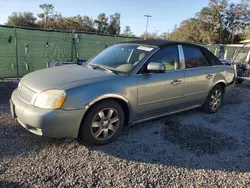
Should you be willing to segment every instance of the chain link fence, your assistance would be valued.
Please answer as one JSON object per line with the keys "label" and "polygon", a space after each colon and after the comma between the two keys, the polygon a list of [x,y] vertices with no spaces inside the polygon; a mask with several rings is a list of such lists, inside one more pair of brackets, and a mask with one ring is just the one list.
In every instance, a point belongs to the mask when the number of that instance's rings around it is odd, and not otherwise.
{"label": "chain link fence", "polygon": [[220,59],[227,60],[234,60],[244,62],[249,62],[250,60],[250,45],[247,45],[243,48],[242,49],[243,45],[207,45],[207,48],[213,53]]}
{"label": "chain link fence", "polygon": [[[137,39],[139,38],[133,38],[117,36],[105,35],[91,33],[68,31],[52,31],[18,27],[0,26],[0,78],[8,78],[21,77],[30,72],[31,72],[48,67],[57,62],[75,62],[79,59],[88,59],[99,53],[107,47],[120,42],[128,41]],[[232,60],[240,49],[241,51],[237,59],[249,59],[249,46],[243,49],[239,46],[224,45],[224,49],[223,52],[220,51],[221,45],[204,45],[220,59]]]}
{"label": "chain link fence", "polygon": [[88,33],[67,31],[49,31],[27,28],[14,27],[0,26],[0,78],[21,77],[28,73],[51,66],[51,64],[58,62],[68,62],[77,61],[78,58],[87,60],[107,47],[116,43],[126,41],[138,39],[137,38],[133,38],[117,36],[100,35],[92,33]]}

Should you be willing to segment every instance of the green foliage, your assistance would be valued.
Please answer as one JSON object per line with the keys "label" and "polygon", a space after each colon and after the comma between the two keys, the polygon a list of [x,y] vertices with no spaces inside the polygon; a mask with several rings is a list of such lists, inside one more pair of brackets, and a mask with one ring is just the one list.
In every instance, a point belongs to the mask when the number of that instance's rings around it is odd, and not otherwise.
{"label": "green foliage", "polygon": [[145,39],[161,39],[165,36],[161,35],[158,35],[158,32],[151,32],[153,33],[147,32],[149,33],[144,32],[140,37],[140,38]]}
{"label": "green foliage", "polygon": [[109,24],[107,30],[108,33],[110,34],[119,35],[120,33],[120,13],[115,13],[115,14],[110,16],[109,20]]}
{"label": "green foliage", "polygon": [[54,10],[54,6],[51,4],[43,4],[39,5],[39,7],[40,8],[44,11],[41,16],[43,16],[40,18],[43,18],[45,16],[51,16],[49,15],[53,14]]}
{"label": "green foliage", "polygon": [[125,26],[125,28],[122,34],[123,36],[134,37],[135,37],[135,36],[132,31],[131,32],[130,26]]}
{"label": "green foliage", "polygon": [[192,18],[192,19],[182,21],[179,27],[174,29],[172,33],[170,34],[169,38],[170,40],[185,41],[191,41],[202,42],[206,42],[202,40],[205,38],[201,35],[205,35],[205,33],[201,33],[200,26],[200,25],[197,19]]}
{"label": "green foliage", "polygon": [[24,13],[19,12],[19,13],[17,12],[13,12],[11,16],[8,17],[7,25],[14,26],[32,27],[38,27],[38,25],[36,23],[36,18],[33,13],[29,12],[22,12]]}
{"label": "green foliage", "polygon": [[240,37],[246,28],[246,26],[250,24],[250,14],[249,5],[247,1],[243,1],[237,4],[231,3],[227,0],[210,0],[208,6],[201,9],[201,11],[196,14],[195,18],[188,19],[183,21],[170,35],[170,39],[175,40],[185,40],[197,42],[210,43],[233,43],[238,42]]}
{"label": "green foliage", "polygon": [[114,15],[110,15],[108,18],[105,13],[100,13],[98,17],[94,22],[96,27],[96,32],[101,33],[105,33],[109,34],[118,35],[120,34],[120,13],[115,13]]}
{"label": "green foliage", "polygon": [[246,39],[250,39],[250,26],[248,26],[248,31],[246,35]]}
{"label": "green foliage", "polygon": [[83,20],[82,24],[83,28],[81,30],[92,32],[94,32],[95,31],[94,27],[94,23],[93,19],[92,19],[87,16],[83,16],[82,18]]}
{"label": "green foliage", "polygon": [[99,33],[107,33],[108,23],[108,16],[107,18],[105,13],[100,13],[97,19],[97,20],[94,21],[96,25],[96,31]]}
{"label": "green foliage", "polygon": [[42,19],[42,21],[38,24],[44,28],[47,28],[47,25],[52,23],[48,23],[50,20],[51,22],[52,15],[53,17],[54,10],[54,6],[51,4],[41,4],[43,5],[39,5],[39,9],[40,7],[43,11],[42,13],[38,14],[38,17]]}
{"label": "green foliage", "polygon": [[60,13],[55,13],[53,4],[43,4],[38,7],[42,9],[42,12],[37,15],[39,19],[38,22],[36,17],[31,12],[27,12],[19,13],[15,12],[10,16],[9,16],[7,25],[16,26],[34,27],[38,27],[46,29],[73,29],[81,31],[94,32],[108,34],[119,35],[121,30],[120,25],[120,17],[121,17],[120,13],[116,13],[107,17],[105,13],[98,14],[98,18],[94,20],[86,15],[82,16],[78,14],[78,15],[71,17],[65,17]]}

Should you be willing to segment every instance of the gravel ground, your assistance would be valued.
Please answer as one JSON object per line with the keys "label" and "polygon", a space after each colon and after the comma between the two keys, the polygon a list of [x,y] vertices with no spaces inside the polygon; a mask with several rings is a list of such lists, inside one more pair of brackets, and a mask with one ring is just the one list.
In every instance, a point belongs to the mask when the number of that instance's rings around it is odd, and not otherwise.
{"label": "gravel ground", "polygon": [[112,143],[104,146],[87,148],[75,140],[67,139],[52,139],[40,137],[30,133],[20,126],[16,121],[10,118],[8,102],[10,93],[17,84],[0,83],[0,187],[126,187],[141,187],[145,188],[156,187],[250,187],[250,123],[249,103],[250,93],[250,84],[243,84],[230,91],[226,94],[223,106],[217,114],[210,115],[194,110],[143,123],[126,128],[121,137]]}

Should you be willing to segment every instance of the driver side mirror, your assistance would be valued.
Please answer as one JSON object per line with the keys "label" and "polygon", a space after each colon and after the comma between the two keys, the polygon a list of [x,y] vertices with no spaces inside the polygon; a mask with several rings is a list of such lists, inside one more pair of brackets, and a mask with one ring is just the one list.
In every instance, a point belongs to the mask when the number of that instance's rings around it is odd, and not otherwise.
{"label": "driver side mirror", "polygon": [[148,69],[149,73],[165,73],[165,65],[163,63],[157,62],[150,62],[147,66],[147,71]]}

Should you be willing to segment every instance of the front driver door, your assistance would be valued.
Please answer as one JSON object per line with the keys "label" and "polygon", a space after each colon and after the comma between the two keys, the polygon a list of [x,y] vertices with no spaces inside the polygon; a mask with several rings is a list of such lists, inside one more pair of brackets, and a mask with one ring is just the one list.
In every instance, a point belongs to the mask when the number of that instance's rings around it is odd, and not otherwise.
{"label": "front driver door", "polygon": [[[141,119],[153,116],[165,114],[174,111],[181,109],[182,100],[183,92],[184,76],[184,72],[180,67],[180,62],[179,53],[177,45],[171,45],[157,51],[142,67],[139,71],[137,75],[138,89],[138,106],[137,115],[136,119]],[[146,69],[147,65],[151,62],[160,62],[164,64],[166,68],[166,73],[148,73]]]}

